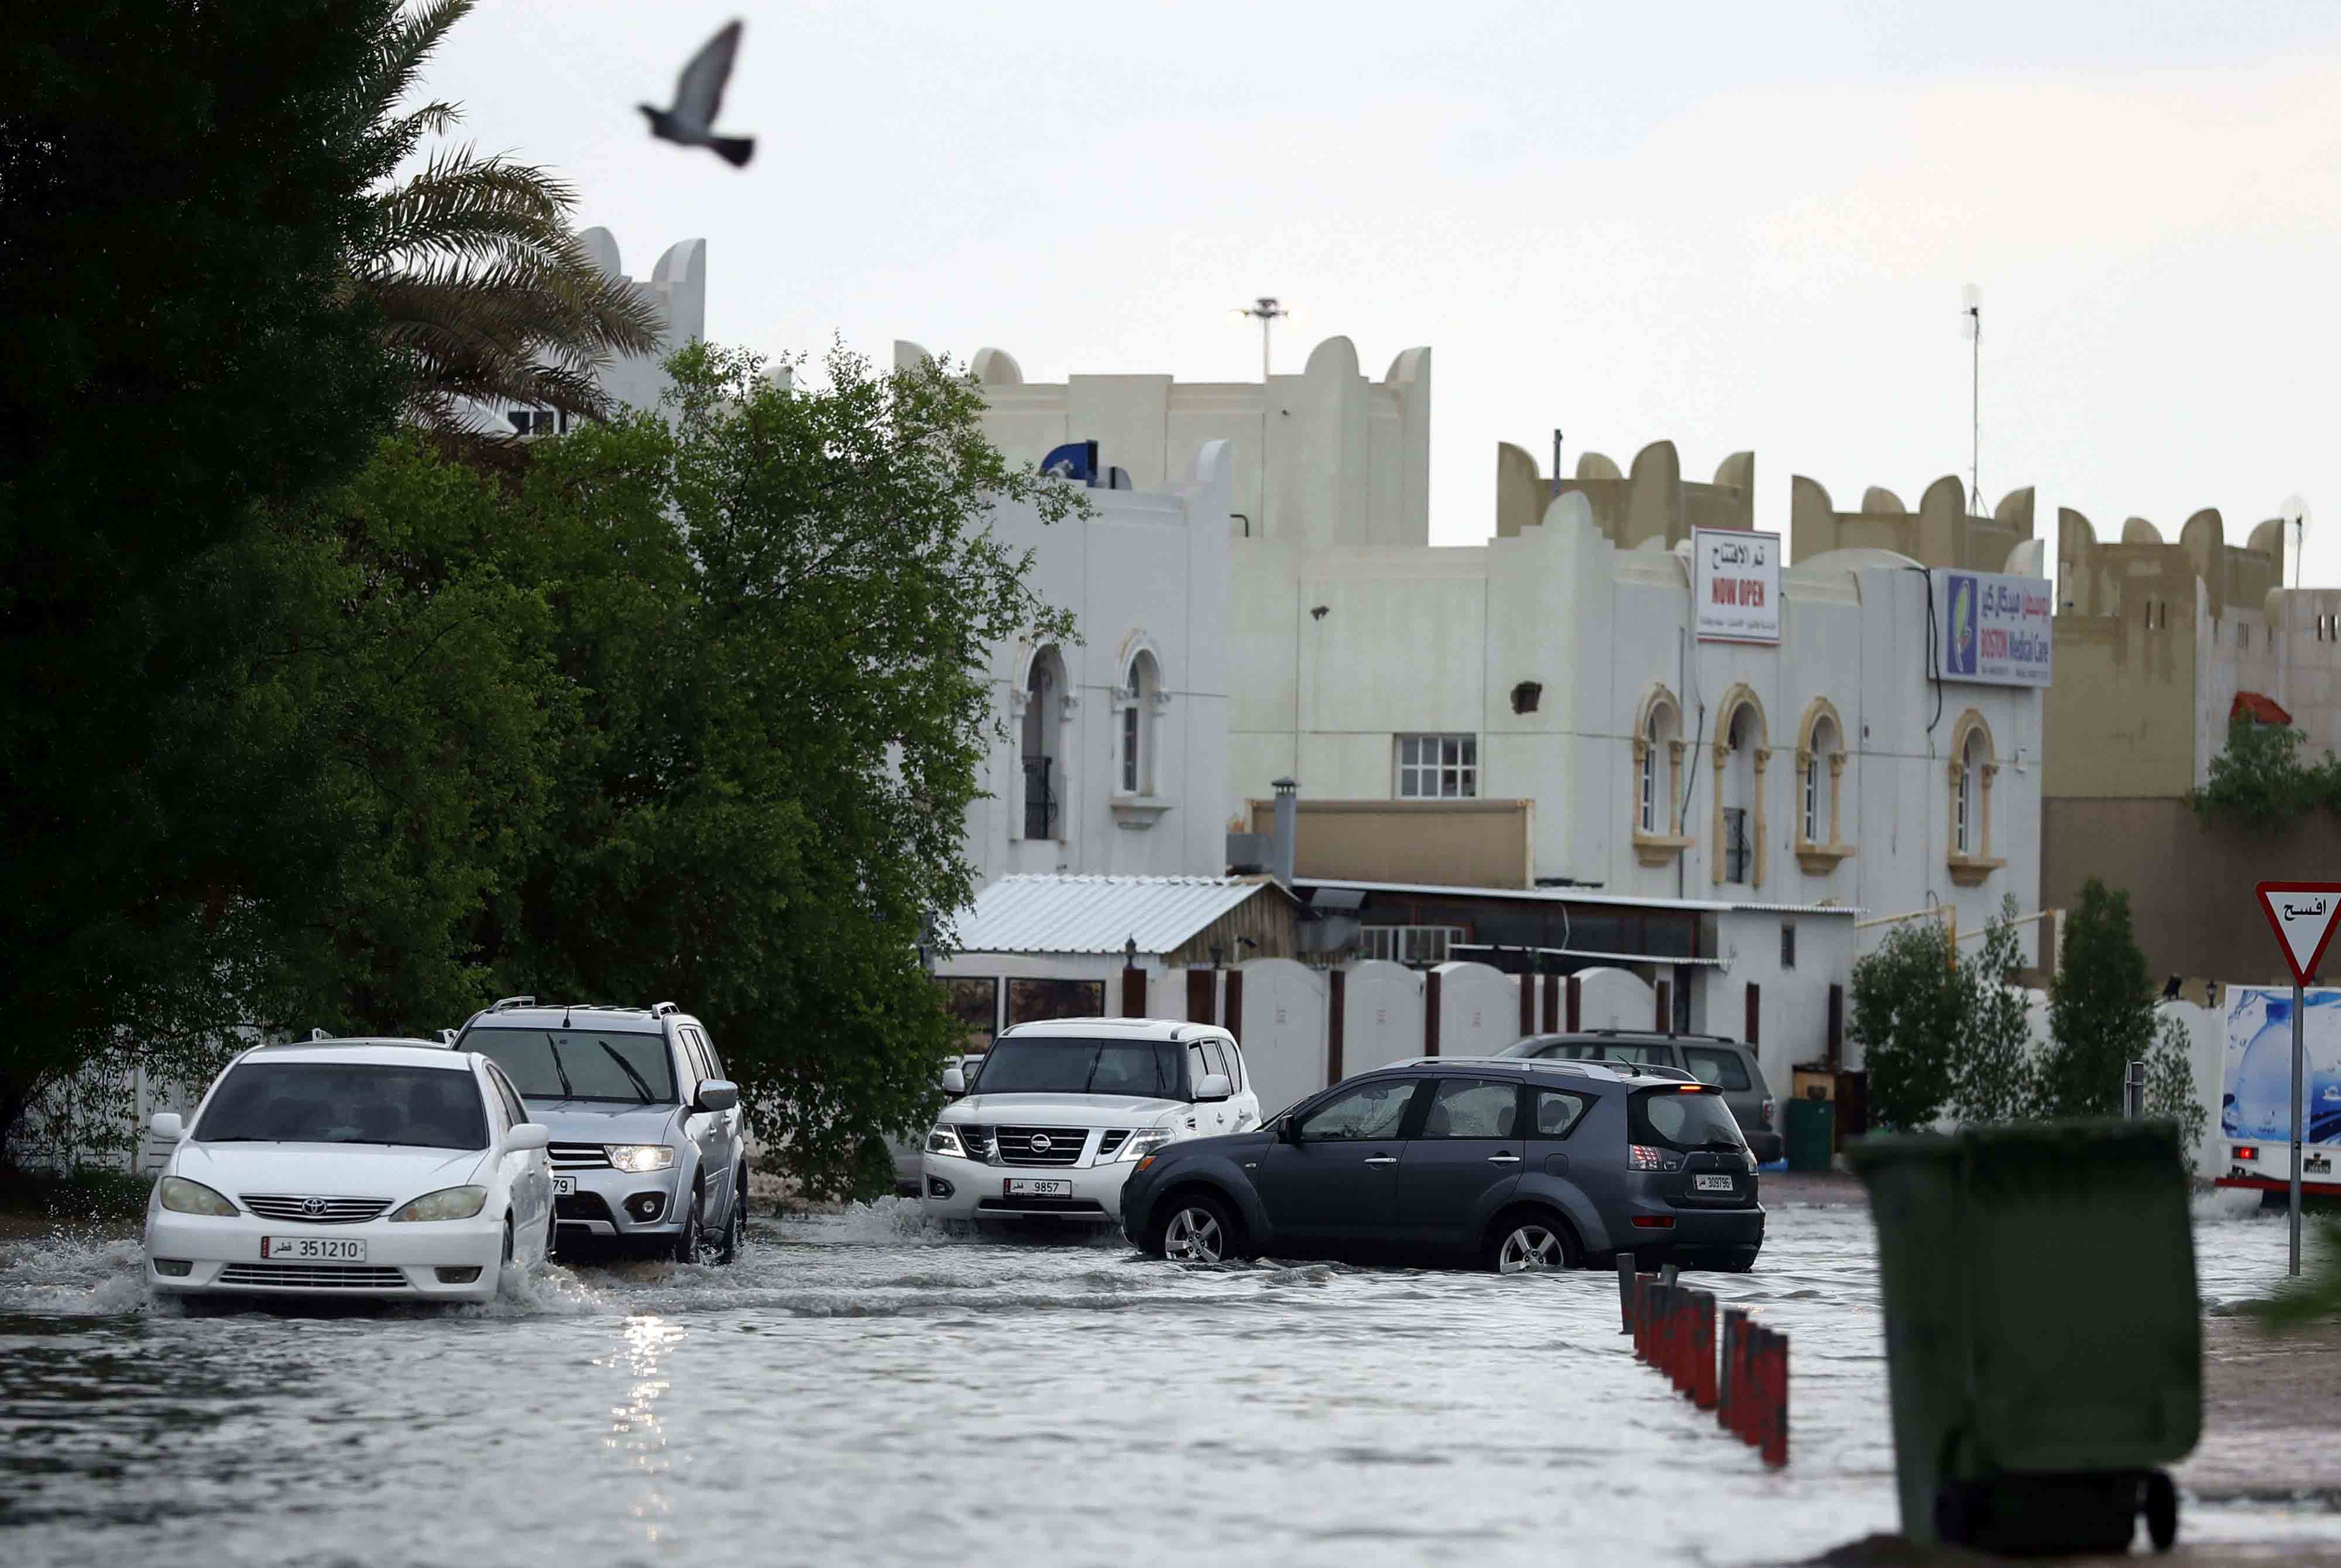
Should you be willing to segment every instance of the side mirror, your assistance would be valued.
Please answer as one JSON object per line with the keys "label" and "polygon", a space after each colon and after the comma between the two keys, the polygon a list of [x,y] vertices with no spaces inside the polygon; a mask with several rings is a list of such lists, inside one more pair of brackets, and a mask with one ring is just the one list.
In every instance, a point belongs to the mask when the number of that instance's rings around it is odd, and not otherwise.
{"label": "side mirror", "polygon": [[1280,1143],[1293,1144],[1298,1142],[1296,1124],[1290,1115],[1278,1116],[1272,1125],[1274,1138]]}
{"label": "side mirror", "polygon": [[149,1126],[150,1135],[155,1138],[175,1143],[184,1137],[184,1126],[182,1116],[174,1113],[158,1113],[152,1116]]}
{"label": "side mirror", "polygon": [[697,1109],[711,1112],[725,1112],[736,1107],[740,1099],[737,1085],[728,1080],[712,1079],[702,1083],[694,1105]]}
{"label": "side mirror", "polygon": [[1225,1101],[1232,1097],[1232,1086],[1230,1077],[1224,1074],[1209,1074],[1204,1077],[1196,1087],[1195,1099],[1198,1103]]}
{"label": "side mirror", "polygon": [[956,1064],[944,1068],[941,1076],[941,1087],[947,1095],[961,1096],[967,1092],[964,1074]]}
{"label": "side mirror", "polygon": [[528,1151],[546,1148],[548,1141],[548,1130],[543,1124],[523,1123],[513,1126],[504,1138],[504,1147],[509,1152]]}

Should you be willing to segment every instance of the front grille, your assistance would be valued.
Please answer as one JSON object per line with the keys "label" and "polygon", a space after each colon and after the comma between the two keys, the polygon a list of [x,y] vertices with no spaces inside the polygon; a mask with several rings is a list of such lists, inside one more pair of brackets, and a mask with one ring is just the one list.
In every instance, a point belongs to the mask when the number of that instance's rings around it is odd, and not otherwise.
{"label": "front grille", "polygon": [[363,1223],[379,1217],[389,1206],[388,1200],[355,1197],[315,1197],[297,1196],[239,1194],[240,1202],[254,1215],[277,1220],[329,1225]]}
{"label": "front grille", "polygon": [[221,1285],[311,1288],[377,1290],[406,1288],[408,1279],[398,1268],[307,1264],[243,1263],[225,1265],[218,1278]]}
{"label": "front grille", "polygon": [[1106,1129],[1101,1136],[1098,1155],[1099,1160],[1103,1161],[1121,1147],[1131,1135],[1128,1129]]}
{"label": "front grille", "polygon": [[559,1170],[598,1168],[611,1168],[606,1146],[596,1143],[552,1142],[547,1145],[548,1158],[553,1168]]}
{"label": "front grille", "polygon": [[[1002,1125],[994,1129],[994,1142],[1001,1164],[1020,1166],[1063,1167],[1079,1164],[1088,1137],[1088,1129],[1078,1127],[1047,1126],[1017,1126]],[[1035,1139],[1046,1143],[1046,1148],[1035,1147]]]}
{"label": "front grille", "polygon": [[968,1157],[977,1160],[988,1160],[991,1151],[991,1128],[986,1126],[974,1124],[960,1124],[956,1127]]}

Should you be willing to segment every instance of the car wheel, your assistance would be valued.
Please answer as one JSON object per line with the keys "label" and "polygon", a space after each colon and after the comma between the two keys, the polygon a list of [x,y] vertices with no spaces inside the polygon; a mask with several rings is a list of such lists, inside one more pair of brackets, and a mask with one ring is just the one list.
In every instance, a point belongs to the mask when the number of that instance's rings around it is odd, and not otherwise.
{"label": "car wheel", "polygon": [[513,1219],[508,1211],[503,1221],[502,1251],[494,1294],[501,1295],[513,1284],[515,1272],[515,1239]]}
{"label": "car wheel", "polygon": [[698,1263],[702,1236],[702,1193],[695,1187],[684,1221],[683,1227],[674,1239],[672,1249],[672,1255],[675,1261],[682,1263]]}
{"label": "car wheel", "polygon": [[2144,1489],[2143,1510],[2153,1548],[2157,1553],[2169,1552],[2176,1541],[2178,1520],[2178,1502],[2172,1479],[2166,1472],[2157,1470],[2148,1474]]}
{"label": "car wheel", "polygon": [[558,1213],[548,1211],[543,1255],[543,1262],[549,1265],[558,1260]]}
{"label": "car wheel", "polygon": [[735,1186],[725,1228],[712,1255],[712,1262],[721,1265],[731,1265],[737,1259],[741,1247],[744,1226],[745,1182],[743,1173]]}
{"label": "car wheel", "polygon": [[1501,1218],[1489,1233],[1486,1261],[1490,1271],[1506,1274],[1569,1269],[1577,1267],[1578,1260],[1575,1245],[1564,1225],[1534,1211],[1519,1211]]}
{"label": "car wheel", "polygon": [[1237,1243],[1235,1222],[1222,1203],[1208,1195],[1192,1194],[1170,1206],[1167,1218],[1161,1223],[1160,1254],[1173,1262],[1214,1264],[1234,1255]]}

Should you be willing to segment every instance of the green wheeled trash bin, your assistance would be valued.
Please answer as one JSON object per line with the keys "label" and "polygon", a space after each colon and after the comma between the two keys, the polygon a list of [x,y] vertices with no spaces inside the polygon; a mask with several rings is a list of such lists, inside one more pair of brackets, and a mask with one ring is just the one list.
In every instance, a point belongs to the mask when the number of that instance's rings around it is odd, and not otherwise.
{"label": "green wheeled trash bin", "polygon": [[1869,1193],[1878,1243],[1901,1520],[1908,1539],[2010,1553],[2126,1551],[2143,1511],[2155,1547],[2167,1550],[2177,1534],[2177,1497],[2165,1466],[2191,1452],[2201,1429],[2200,1323],[2186,1163],[2170,1124],[2090,1121],[1980,1128],[1952,1136],[1899,1135],[1859,1138],[1847,1152]]}
{"label": "green wheeled trash bin", "polygon": [[1786,1101],[1783,1153],[1789,1170],[1804,1172],[1825,1172],[1832,1168],[1835,1134],[1835,1104],[1826,1099],[1793,1098]]}

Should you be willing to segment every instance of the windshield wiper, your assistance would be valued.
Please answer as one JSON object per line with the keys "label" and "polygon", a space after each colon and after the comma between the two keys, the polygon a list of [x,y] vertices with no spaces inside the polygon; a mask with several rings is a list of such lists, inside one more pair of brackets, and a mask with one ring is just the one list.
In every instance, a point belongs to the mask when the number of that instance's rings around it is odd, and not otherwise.
{"label": "windshield wiper", "polygon": [[618,1066],[638,1090],[642,1103],[653,1103],[654,1097],[646,1081],[624,1057],[605,1040],[597,1042],[601,1047]]}
{"label": "windshield wiper", "polygon": [[562,1053],[560,1041],[549,1041],[552,1062],[562,1086],[563,1098],[574,1098],[574,1094],[562,1062]]}

